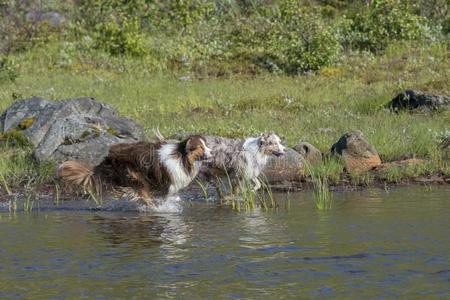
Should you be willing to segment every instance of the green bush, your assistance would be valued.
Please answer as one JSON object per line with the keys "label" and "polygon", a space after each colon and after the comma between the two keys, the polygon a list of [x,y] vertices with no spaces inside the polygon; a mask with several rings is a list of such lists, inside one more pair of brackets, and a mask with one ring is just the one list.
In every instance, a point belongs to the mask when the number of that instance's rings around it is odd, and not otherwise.
{"label": "green bush", "polygon": [[153,14],[153,5],[156,1],[142,0],[110,0],[106,1],[102,0],[77,0],[77,9],[76,20],[85,27],[90,28],[94,28],[98,24],[108,22],[112,20],[120,20],[132,17],[140,19],[142,21],[146,19]]}
{"label": "green bush", "polygon": [[1,82],[10,81],[14,81],[18,76],[18,72],[12,59],[6,56],[4,57],[0,56],[0,84]]}
{"label": "green bush", "polygon": [[159,15],[164,17],[173,25],[177,26],[187,27],[208,19],[208,15],[215,9],[214,2],[205,0],[172,0],[170,1],[158,1],[160,9],[158,10]]}
{"label": "green bush", "polygon": [[317,70],[332,63],[338,54],[340,47],[336,37],[329,26],[325,25],[320,15],[314,11],[305,9],[299,0],[286,0],[281,3],[271,22],[271,27],[268,33],[267,40],[267,53],[276,63],[280,65],[285,72],[295,74],[311,70]]}
{"label": "green bush", "polygon": [[0,54],[7,55],[11,53],[29,50],[31,48],[45,44],[51,41],[63,37],[65,33],[65,28],[64,24],[57,26],[52,26],[48,20],[27,20],[25,16],[27,12],[33,11],[37,8],[35,6],[22,4],[29,1],[8,1],[10,5],[2,6],[1,0],[0,1]]}
{"label": "green bush", "polygon": [[[450,30],[448,0],[373,0],[367,5],[360,0],[229,0],[225,1],[213,0],[93,0],[59,1],[43,0],[38,3],[34,1],[0,0],[0,36],[5,36],[0,41],[0,54],[7,55],[36,48],[35,52],[49,58],[48,68],[78,68],[84,64],[97,65],[103,64],[114,69],[124,70],[121,56],[127,56],[131,60],[137,57],[140,64],[147,64],[147,70],[169,70],[176,73],[188,74],[198,78],[221,76],[234,73],[254,74],[267,69],[272,72],[294,74],[318,70],[334,63],[342,48],[368,50],[374,52],[381,51],[396,40],[415,40],[423,37],[441,39],[445,36],[437,28],[447,34]],[[44,22],[28,22],[25,17],[28,11],[58,12],[68,20],[62,26],[55,28]],[[3,67],[2,78],[14,78],[14,73],[10,67]],[[46,53],[49,47],[55,51]]]}
{"label": "green bush", "polygon": [[442,23],[442,30],[444,34],[450,34],[450,16],[446,18]]}
{"label": "green bush", "polygon": [[137,18],[129,19],[125,18],[122,22],[112,21],[98,24],[95,29],[96,31],[94,36],[96,48],[103,50],[113,55],[120,55],[143,56],[146,52],[144,44],[144,37],[140,30],[140,25]]}
{"label": "green bush", "polygon": [[398,0],[374,0],[365,11],[355,14],[348,19],[344,26],[344,38],[343,42],[345,46],[352,48],[377,52],[385,49],[391,41],[398,40],[414,40],[419,38],[425,33],[425,29],[427,22],[425,18],[413,14],[409,12],[408,7],[404,5]]}

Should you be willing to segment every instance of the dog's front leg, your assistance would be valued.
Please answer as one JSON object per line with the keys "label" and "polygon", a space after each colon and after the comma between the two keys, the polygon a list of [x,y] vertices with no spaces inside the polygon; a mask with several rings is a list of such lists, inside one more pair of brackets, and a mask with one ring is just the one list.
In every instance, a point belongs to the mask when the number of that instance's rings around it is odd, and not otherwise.
{"label": "dog's front leg", "polygon": [[217,177],[216,178],[214,182],[214,186],[216,190],[217,195],[219,199],[223,199],[225,196],[225,194],[223,190],[223,184],[222,180]]}
{"label": "dog's front leg", "polygon": [[255,178],[252,179],[252,180],[254,184],[253,190],[254,192],[258,191],[261,187],[261,184],[259,180],[257,180],[259,179],[255,177]]}

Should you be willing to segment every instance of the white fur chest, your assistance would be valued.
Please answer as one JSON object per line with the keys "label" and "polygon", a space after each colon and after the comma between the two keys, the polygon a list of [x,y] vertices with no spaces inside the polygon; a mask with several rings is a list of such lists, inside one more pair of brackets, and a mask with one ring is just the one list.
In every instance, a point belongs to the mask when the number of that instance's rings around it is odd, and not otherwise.
{"label": "white fur chest", "polygon": [[195,163],[193,173],[189,174],[184,167],[180,158],[173,155],[176,150],[177,145],[171,144],[164,144],[158,151],[160,159],[162,163],[166,168],[171,178],[171,184],[169,188],[169,195],[176,193],[181,189],[189,185],[198,173],[200,167],[200,163]]}
{"label": "white fur chest", "polygon": [[252,179],[258,177],[266,164],[268,159],[267,155],[261,153],[259,145],[257,138],[250,138],[245,141],[243,147],[244,153],[247,163],[244,170],[244,176],[248,179]]}

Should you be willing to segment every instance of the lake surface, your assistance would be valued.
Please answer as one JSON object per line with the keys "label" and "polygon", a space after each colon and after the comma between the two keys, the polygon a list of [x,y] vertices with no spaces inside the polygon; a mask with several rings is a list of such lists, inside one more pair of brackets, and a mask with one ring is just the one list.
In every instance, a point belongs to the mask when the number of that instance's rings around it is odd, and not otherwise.
{"label": "lake surface", "polygon": [[238,212],[199,200],[184,202],[182,211],[174,213],[148,213],[42,209],[29,214],[0,212],[0,299],[94,299],[155,299],[166,298],[189,299],[212,299],[235,298],[255,299],[348,298],[388,299],[403,298],[411,299],[450,298],[450,186],[429,188],[421,187],[398,188],[387,191],[375,189],[356,192],[334,193],[334,206],[330,212],[315,211],[311,193],[276,194],[281,208],[275,211]]}

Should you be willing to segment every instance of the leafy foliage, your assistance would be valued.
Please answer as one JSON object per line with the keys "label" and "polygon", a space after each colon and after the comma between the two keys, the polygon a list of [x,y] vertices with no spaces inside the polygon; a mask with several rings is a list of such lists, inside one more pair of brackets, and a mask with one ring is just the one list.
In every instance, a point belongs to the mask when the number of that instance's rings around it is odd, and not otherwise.
{"label": "leafy foliage", "polygon": [[425,27],[427,24],[426,19],[420,16],[412,14],[399,0],[373,0],[367,10],[354,14],[348,21],[345,34],[345,43],[352,48],[356,48],[376,52],[385,49],[391,41],[398,40],[414,40],[420,38],[425,31]]}
{"label": "leafy foliage", "polygon": [[18,76],[18,72],[15,66],[13,59],[11,57],[3,56],[5,57],[0,56],[0,83],[6,81],[14,81]]}
{"label": "leafy foliage", "polygon": [[268,48],[269,56],[280,63],[286,72],[296,74],[303,71],[316,70],[333,62],[339,50],[339,46],[336,38],[330,28],[326,26],[318,13],[305,9],[298,0],[286,0],[280,4],[279,10],[272,19],[272,24],[270,32],[268,32]]}
{"label": "leafy foliage", "polygon": [[[0,0],[0,34],[5,37],[0,41],[0,52],[5,55],[24,52],[34,48],[45,48],[50,46],[53,52],[43,53],[45,57],[53,56],[54,66],[77,69],[87,61],[93,65],[106,64],[123,69],[123,64],[115,65],[122,56],[138,58],[151,71],[169,70],[198,78],[222,76],[234,73],[256,74],[268,70],[275,73],[300,74],[318,70],[336,64],[346,51],[355,49],[379,53],[397,41],[418,40],[431,37],[437,41],[450,31],[449,12],[449,0],[376,0],[365,2],[358,0],[349,1],[337,0],[229,0],[225,1],[213,0],[81,0],[64,2],[50,1]],[[28,17],[56,12],[67,19],[59,26],[54,26],[43,19]]]}
{"label": "leafy foliage", "polygon": [[94,37],[95,37],[95,47],[103,50],[113,55],[121,55],[142,56],[146,53],[145,49],[143,36],[140,32],[140,28],[139,21],[135,18],[131,19],[125,19],[120,23],[113,21],[98,24],[95,28],[96,30]]}

